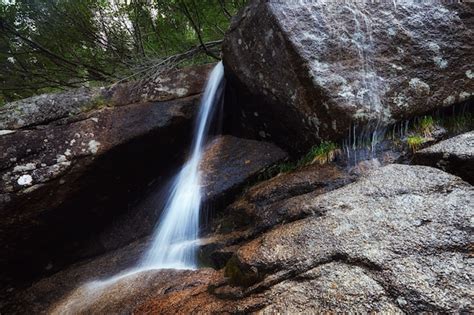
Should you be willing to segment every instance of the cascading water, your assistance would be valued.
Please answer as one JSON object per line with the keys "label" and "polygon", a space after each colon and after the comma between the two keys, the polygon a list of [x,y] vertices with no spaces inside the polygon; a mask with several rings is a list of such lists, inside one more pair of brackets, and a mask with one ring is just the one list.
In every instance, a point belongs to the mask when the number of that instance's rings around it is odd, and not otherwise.
{"label": "cascading water", "polygon": [[197,119],[197,127],[192,145],[191,156],[174,181],[164,210],[152,239],[152,244],[140,264],[139,269],[195,269],[197,265],[196,253],[198,246],[199,219],[202,195],[200,184],[200,174],[199,167],[206,138],[215,108],[216,103],[220,100],[224,84],[224,69],[221,62],[215,66],[211,73],[201,100],[200,110]]}
{"label": "cascading water", "polygon": [[73,295],[51,313],[58,314],[72,314],[81,313],[91,305],[104,289],[122,279],[147,270],[156,269],[197,269],[197,258],[199,222],[202,194],[200,184],[200,164],[207,135],[216,110],[216,105],[221,101],[224,84],[224,69],[221,62],[215,66],[210,75],[201,101],[196,128],[191,150],[191,156],[174,180],[163,212],[152,239],[152,244],[137,266],[107,279],[92,281],[79,288],[77,295]]}

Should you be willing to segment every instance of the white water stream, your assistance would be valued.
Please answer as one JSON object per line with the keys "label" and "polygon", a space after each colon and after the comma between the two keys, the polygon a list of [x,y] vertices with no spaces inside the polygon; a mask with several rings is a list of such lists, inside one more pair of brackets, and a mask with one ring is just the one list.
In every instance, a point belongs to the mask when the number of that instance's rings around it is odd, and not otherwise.
{"label": "white water stream", "polygon": [[214,67],[209,77],[202,97],[193,140],[190,157],[172,183],[165,206],[152,238],[151,245],[144,256],[134,268],[128,269],[114,276],[104,279],[88,282],[74,291],[52,310],[51,314],[73,314],[82,313],[93,305],[104,294],[104,289],[116,284],[120,280],[140,273],[144,271],[155,269],[194,269],[198,268],[197,253],[199,242],[198,238],[200,211],[202,198],[200,169],[199,169],[203,154],[203,147],[206,143],[210,125],[214,118],[214,114],[221,99],[224,86],[224,69],[221,62]]}
{"label": "white water stream", "polygon": [[190,158],[175,179],[169,194],[164,210],[154,234],[151,246],[139,265],[139,269],[197,269],[197,254],[200,210],[202,197],[199,166],[201,161],[204,146],[215,107],[221,96],[224,78],[224,70],[221,62],[215,66],[211,73],[201,100],[200,110],[197,119],[197,127],[194,136]]}

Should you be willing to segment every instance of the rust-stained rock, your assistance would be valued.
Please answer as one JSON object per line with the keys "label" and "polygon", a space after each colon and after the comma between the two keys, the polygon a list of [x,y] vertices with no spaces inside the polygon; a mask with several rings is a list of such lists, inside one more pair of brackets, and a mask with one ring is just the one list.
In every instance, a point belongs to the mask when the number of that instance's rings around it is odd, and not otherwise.
{"label": "rust-stained rock", "polygon": [[334,164],[318,165],[320,164],[313,164],[289,173],[282,174],[255,186],[250,189],[238,200],[228,207],[232,217],[246,218],[247,222],[254,228],[259,231],[273,226],[280,223],[292,221],[304,215],[304,211],[292,212],[291,204],[298,200],[298,196],[309,194],[312,198],[350,183],[353,179],[344,169]]}
{"label": "rust-stained rock", "polygon": [[[81,286],[56,304],[51,306],[47,311],[48,314],[126,314],[135,313],[135,309],[147,300],[152,300],[154,312],[171,314],[175,309],[180,309],[180,313],[186,313],[191,310],[197,310],[205,305],[201,302],[198,306],[195,300],[193,305],[186,305],[186,297],[205,294],[209,285],[220,281],[220,273],[208,268],[196,271],[158,270],[142,271],[126,275],[116,280],[110,279],[103,281],[92,282]],[[158,303],[160,299],[166,300],[163,306]]]}
{"label": "rust-stained rock", "polygon": [[355,177],[348,174],[347,170],[334,164],[327,164],[323,165],[313,164],[289,173],[280,174],[272,179],[257,184],[250,188],[239,198],[225,209],[222,215],[213,223],[214,233],[205,238],[201,244],[200,254],[204,264],[222,268],[242,243],[277,225],[294,221],[312,214],[312,212],[297,206],[301,199],[314,198],[319,195],[338,188],[353,181]]}
{"label": "rust-stained rock", "polygon": [[266,168],[286,158],[287,154],[279,148],[270,143],[260,141],[250,140],[229,136],[220,136],[210,142],[206,147],[201,166],[203,177],[203,189],[208,200],[212,202],[217,199],[226,199],[226,197],[237,191],[256,176],[260,172]]}

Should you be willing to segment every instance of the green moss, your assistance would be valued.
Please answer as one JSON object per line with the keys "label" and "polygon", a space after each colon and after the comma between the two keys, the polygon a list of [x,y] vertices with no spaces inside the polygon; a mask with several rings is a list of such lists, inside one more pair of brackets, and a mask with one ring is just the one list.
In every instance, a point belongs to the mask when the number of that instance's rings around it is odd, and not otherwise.
{"label": "green moss", "polygon": [[110,106],[110,101],[105,98],[104,96],[100,95],[95,97],[90,101],[90,102],[82,107],[82,111],[89,111],[97,109],[101,109]]}
{"label": "green moss", "polygon": [[5,97],[4,99],[2,95],[0,95],[0,107],[4,106],[6,103]]}

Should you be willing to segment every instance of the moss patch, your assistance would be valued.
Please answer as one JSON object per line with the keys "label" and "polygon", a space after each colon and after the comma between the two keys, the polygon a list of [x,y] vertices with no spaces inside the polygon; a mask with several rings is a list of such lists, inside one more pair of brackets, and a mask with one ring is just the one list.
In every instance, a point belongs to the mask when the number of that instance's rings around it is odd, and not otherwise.
{"label": "moss patch", "polygon": [[91,99],[91,101],[83,106],[81,109],[84,113],[85,112],[93,110],[100,109],[111,106],[111,102],[103,96],[101,95],[100,95]]}

